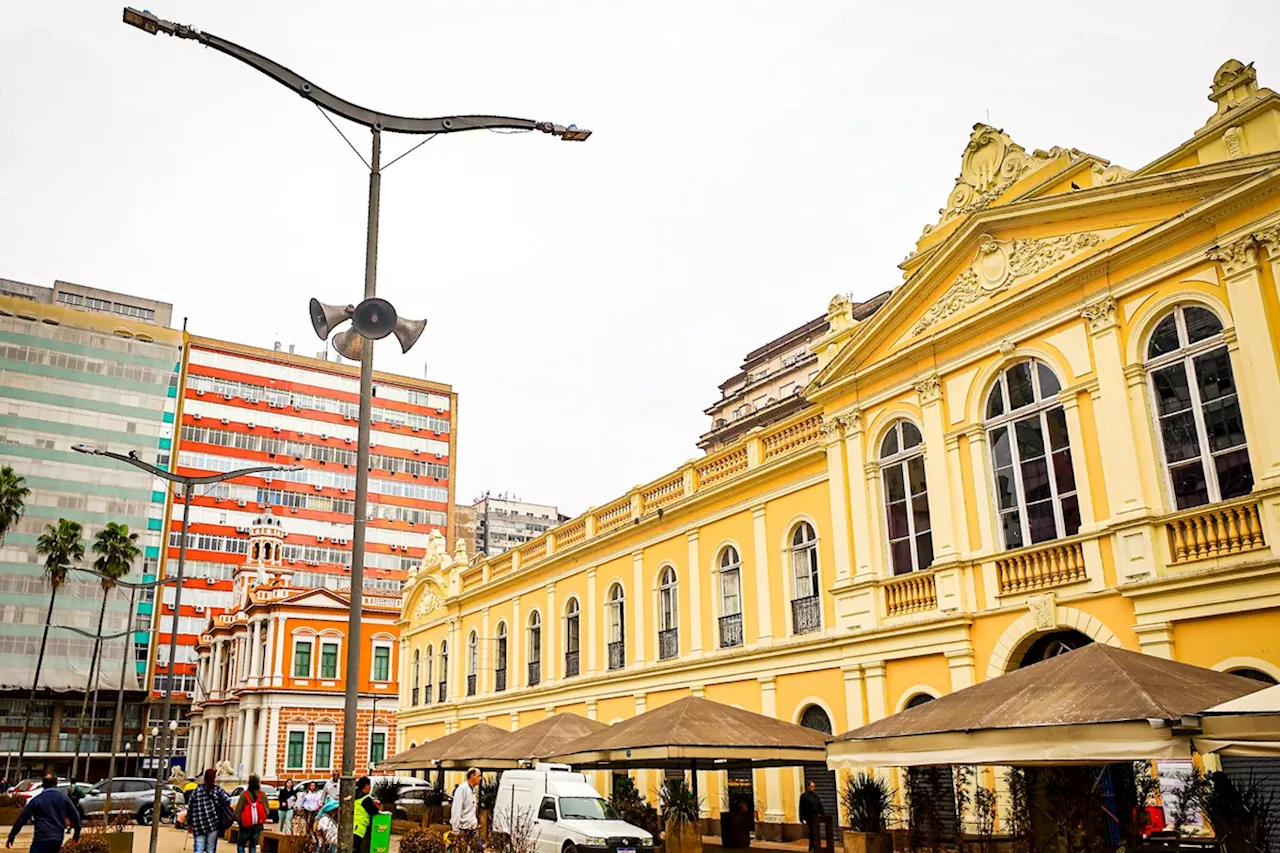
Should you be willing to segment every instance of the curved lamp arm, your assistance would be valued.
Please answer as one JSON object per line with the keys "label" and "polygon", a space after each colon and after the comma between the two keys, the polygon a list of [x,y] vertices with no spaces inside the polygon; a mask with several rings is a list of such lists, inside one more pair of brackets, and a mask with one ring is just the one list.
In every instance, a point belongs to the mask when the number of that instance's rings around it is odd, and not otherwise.
{"label": "curved lamp arm", "polygon": [[132,455],[127,455],[101,450],[82,444],[72,446],[74,451],[91,455],[102,456],[125,462],[150,473],[154,476],[176,483],[192,486],[214,484],[238,477],[256,473],[301,470],[301,466],[254,466],[223,473],[197,477],[178,475],[152,465]]}
{"label": "curved lamp arm", "polygon": [[112,634],[106,634],[100,635],[74,627],[65,625],[52,625],[51,627],[67,630],[78,634],[90,639],[104,640],[110,640],[131,635],[135,631],[128,631]]}
{"label": "curved lamp arm", "polygon": [[197,30],[193,27],[164,20],[148,12],[126,7],[123,13],[123,22],[152,34],[164,33],[178,38],[191,39],[243,62],[324,109],[349,120],[374,129],[407,134],[434,134],[483,129],[540,130],[568,141],[584,141],[591,132],[573,126],[567,127],[525,119],[494,116],[457,116],[434,118],[414,118],[385,114],[356,105],[317,86],[279,63],[220,37]]}
{"label": "curved lamp arm", "polygon": [[89,574],[104,580],[111,580],[114,585],[127,589],[136,590],[150,589],[165,585],[177,584],[177,577],[168,577],[148,582],[132,582],[112,578],[104,573],[92,568],[81,566],[68,566],[70,570]]}

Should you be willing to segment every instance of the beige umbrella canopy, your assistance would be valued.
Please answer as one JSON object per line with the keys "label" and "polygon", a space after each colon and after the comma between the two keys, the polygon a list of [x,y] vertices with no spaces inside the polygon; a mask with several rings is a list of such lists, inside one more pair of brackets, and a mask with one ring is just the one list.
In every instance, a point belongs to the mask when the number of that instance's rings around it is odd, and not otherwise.
{"label": "beige umbrella canopy", "polygon": [[839,736],[828,747],[828,764],[833,770],[863,767],[958,764],[1017,765],[1115,762],[1156,758],[1184,758],[1190,756],[1190,736],[1199,710],[1249,694],[1264,687],[1261,682],[1101,644],[1093,644],[922,704]]}
{"label": "beige umbrella canopy", "polygon": [[477,766],[476,757],[483,755],[496,743],[508,737],[510,733],[486,723],[477,723],[471,726],[397,754],[378,764],[378,770],[394,769],[399,770],[460,769]]}
{"label": "beige umbrella canopy", "polygon": [[701,769],[711,770],[724,765],[764,767],[821,763],[825,758],[825,734],[793,724],[691,695],[581,738],[548,757],[552,761],[570,764],[578,769],[601,768]]}
{"label": "beige umbrella canopy", "polygon": [[1202,734],[1194,738],[1197,748],[1202,752],[1212,752],[1220,755],[1254,757],[1280,757],[1280,685],[1275,685],[1208,709],[1200,713]]}
{"label": "beige umbrella canopy", "polygon": [[529,726],[510,733],[504,738],[491,744],[483,754],[477,757],[475,765],[493,769],[517,768],[523,762],[544,759],[583,737],[608,728],[606,724],[569,713],[561,713],[547,718]]}

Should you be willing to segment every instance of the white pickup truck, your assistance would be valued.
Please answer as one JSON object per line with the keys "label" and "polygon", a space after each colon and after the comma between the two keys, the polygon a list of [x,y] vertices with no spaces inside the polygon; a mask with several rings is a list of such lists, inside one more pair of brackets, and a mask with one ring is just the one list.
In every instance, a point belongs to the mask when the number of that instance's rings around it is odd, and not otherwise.
{"label": "white pickup truck", "polygon": [[585,774],[571,771],[566,765],[539,764],[533,769],[504,771],[500,779],[493,817],[494,833],[509,834],[514,826],[518,833],[523,827],[533,839],[538,853],[641,853],[653,847],[653,837],[646,831],[621,820],[612,807],[587,780]]}

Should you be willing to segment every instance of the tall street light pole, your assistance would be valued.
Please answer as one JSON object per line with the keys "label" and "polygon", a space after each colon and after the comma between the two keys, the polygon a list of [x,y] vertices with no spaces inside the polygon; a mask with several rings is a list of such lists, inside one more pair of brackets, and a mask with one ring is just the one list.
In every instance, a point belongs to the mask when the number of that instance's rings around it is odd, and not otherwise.
{"label": "tall street light pole", "polygon": [[253,466],[231,471],[202,476],[180,475],[152,465],[134,456],[115,453],[80,444],[72,447],[77,452],[114,459],[133,466],[160,478],[183,486],[183,517],[178,562],[175,578],[175,597],[169,635],[168,671],[164,693],[158,748],[159,758],[154,792],[149,853],[157,853],[163,788],[168,761],[169,738],[171,729],[168,723],[171,714],[176,656],[178,617],[181,605],[188,534],[189,513],[196,486],[217,484],[232,479],[257,473],[300,470],[297,466]]}
{"label": "tall street light pole", "polygon": [[[153,35],[161,33],[177,38],[193,40],[245,63],[316,105],[328,117],[329,112],[369,128],[372,136],[369,167],[364,303],[351,311],[356,334],[347,333],[348,355],[359,345],[360,385],[357,461],[353,523],[349,625],[347,649],[338,853],[352,853],[355,798],[355,757],[357,746],[358,677],[361,647],[362,594],[367,507],[373,359],[371,345],[362,345],[361,338],[378,339],[395,331],[406,353],[421,333],[423,323],[398,323],[392,305],[376,298],[376,277],[381,171],[381,131],[431,137],[439,134],[482,129],[540,131],[567,141],[585,141],[591,134],[590,130],[529,119],[476,115],[429,118],[411,118],[373,111],[336,96],[276,62],[218,36],[160,18],[148,12],[125,7],[123,22]],[[318,334],[325,339],[332,324],[321,309],[322,322],[317,322],[317,302],[312,299],[312,318]],[[154,833],[151,853],[155,853]],[[341,353],[342,343],[335,339]]]}

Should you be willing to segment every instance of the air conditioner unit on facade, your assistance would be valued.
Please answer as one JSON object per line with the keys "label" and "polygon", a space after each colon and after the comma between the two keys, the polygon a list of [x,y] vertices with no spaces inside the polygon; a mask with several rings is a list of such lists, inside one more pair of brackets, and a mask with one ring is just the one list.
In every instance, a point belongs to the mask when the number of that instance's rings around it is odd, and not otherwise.
{"label": "air conditioner unit on facade", "polygon": [[291,514],[297,514],[299,508],[295,507],[290,507],[290,510]]}
{"label": "air conditioner unit on facade", "polygon": [[194,413],[192,416],[194,420],[198,421],[202,419],[202,415],[199,413]]}
{"label": "air conditioner unit on facade", "polygon": [[247,501],[242,499],[241,499],[237,501],[237,505],[240,507],[244,507],[247,505]]}
{"label": "air conditioner unit on facade", "polygon": [[207,586],[214,586],[216,582],[216,578],[209,577],[205,579],[205,581]]}
{"label": "air conditioner unit on facade", "polygon": [[247,428],[251,430],[257,429],[256,428],[256,424],[253,422],[248,422],[247,424]]}
{"label": "air conditioner unit on facade", "polygon": [[205,392],[203,389],[198,389],[196,392],[197,396],[204,396]]}
{"label": "air conditioner unit on facade", "polygon": [[413,452],[415,456],[421,455],[421,449],[419,448],[414,448]]}
{"label": "air conditioner unit on facade", "polygon": [[195,613],[202,614],[206,612],[206,607],[202,606],[195,606],[194,609]]}
{"label": "air conditioner unit on facade", "polygon": [[313,485],[316,492],[322,491],[323,486],[321,484],[317,483]]}
{"label": "air conditioner unit on facade", "polygon": [[348,437],[344,439],[344,441],[347,445],[352,443],[352,439]]}
{"label": "air conditioner unit on facade", "polygon": [[305,437],[306,435],[305,431],[299,430],[297,434],[299,438]]}
{"label": "air conditioner unit on facade", "polygon": [[321,440],[327,440],[329,437],[327,433],[321,433],[319,437],[320,437]]}
{"label": "air conditioner unit on facade", "polygon": [[224,400],[230,400],[233,398],[233,394],[226,392],[224,392],[222,396]]}
{"label": "air conditioner unit on facade", "polygon": [[347,494],[350,490],[346,488],[342,488],[341,490],[341,494]]}
{"label": "air conditioner unit on facade", "polygon": [[221,418],[221,422],[223,425],[227,425],[230,423],[229,419],[224,417],[225,418]]}
{"label": "air conditioner unit on facade", "polygon": [[273,432],[277,434],[281,432],[281,427],[277,426],[273,426]]}
{"label": "air conditioner unit on facade", "polygon": [[236,528],[236,532],[246,534],[250,532],[250,528],[246,526],[239,526]]}

